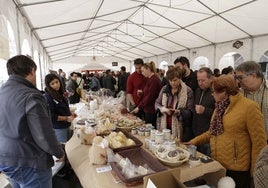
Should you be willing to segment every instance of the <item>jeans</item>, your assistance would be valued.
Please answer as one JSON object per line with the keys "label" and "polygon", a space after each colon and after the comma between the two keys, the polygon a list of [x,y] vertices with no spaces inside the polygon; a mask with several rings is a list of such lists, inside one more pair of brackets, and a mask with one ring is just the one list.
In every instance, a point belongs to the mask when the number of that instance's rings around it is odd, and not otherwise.
{"label": "jeans", "polygon": [[0,171],[1,171],[8,176],[10,182],[13,188],[52,188],[52,173],[51,168],[47,169],[39,169],[27,167],[15,167],[1,166],[0,164]]}
{"label": "jeans", "polygon": [[60,129],[54,129],[55,134],[57,138],[58,142],[62,143],[66,143],[69,139],[69,126],[68,128]]}

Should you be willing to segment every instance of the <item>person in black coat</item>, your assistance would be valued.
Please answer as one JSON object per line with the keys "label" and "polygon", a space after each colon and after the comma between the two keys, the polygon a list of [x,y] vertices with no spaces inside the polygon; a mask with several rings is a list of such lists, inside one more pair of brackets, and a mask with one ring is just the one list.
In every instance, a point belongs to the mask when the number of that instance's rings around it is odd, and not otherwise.
{"label": "person in black coat", "polygon": [[[211,118],[212,115],[215,107],[215,101],[213,96],[212,95],[210,87],[212,82],[213,77],[213,73],[212,72],[209,68],[205,67],[202,67],[197,73],[197,78],[199,86],[200,87],[196,89],[195,94],[194,102],[195,106],[195,110],[193,113],[192,127],[193,131],[195,137],[205,132],[209,129]],[[210,155],[210,149],[209,144],[204,144],[206,145],[198,146],[198,151],[199,151],[207,155]]]}
{"label": "person in black coat", "polygon": [[69,103],[72,104],[78,103],[80,100],[80,96],[77,92],[78,85],[76,81],[77,77],[77,73],[75,72],[73,72],[70,74],[71,78],[70,80],[69,80],[66,88],[69,93]]}
{"label": "person in black coat", "polygon": [[190,69],[190,64],[188,58],[184,57],[185,56],[181,56],[176,59],[175,59],[174,63],[175,67],[178,67],[184,71],[184,75],[183,76],[182,81],[193,90],[194,93],[197,88],[198,88],[197,77],[195,73]]}

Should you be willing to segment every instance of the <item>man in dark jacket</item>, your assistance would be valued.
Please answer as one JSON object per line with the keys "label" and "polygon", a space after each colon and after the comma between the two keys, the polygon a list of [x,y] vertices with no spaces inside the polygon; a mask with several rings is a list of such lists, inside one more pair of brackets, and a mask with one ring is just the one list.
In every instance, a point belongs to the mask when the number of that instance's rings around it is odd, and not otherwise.
{"label": "man in dark jacket", "polygon": [[106,71],[106,75],[103,79],[103,88],[109,89],[111,92],[111,96],[114,96],[115,94],[115,89],[116,81],[112,74],[111,70],[109,69],[107,70]]}
{"label": "man in dark jacket", "polygon": [[184,57],[185,56],[181,56],[177,58],[176,58],[174,62],[175,67],[178,67],[184,71],[184,75],[183,76],[182,81],[193,90],[194,93],[197,88],[198,88],[197,77],[195,73],[190,69],[190,64],[188,58]]}
{"label": "man in dark jacket", "polygon": [[80,96],[78,92],[77,91],[78,85],[76,81],[78,76],[76,72],[73,72],[70,74],[71,78],[70,78],[66,88],[69,93],[69,103],[72,104],[78,103],[80,100]]}
{"label": "man in dark jacket", "polygon": [[52,188],[52,173],[51,168],[54,164],[52,155],[56,156],[61,161],[65,160],[64,153],[56,138],[52,127],[52,123],[49,109],[43,96],[39,90],[35,87],[36,81],[36,65],[32,59],[22,55],[18,55],[8,60],[7,67],[9,78],[0,90],[0,99],[1,103],[0,108],[0,171],[4,173],[8,176],[13,187],[24,187],[47,188]]}
{"label": "man in dark jacket", "polygon": [[129,75],[130,74],[126,73],[126,67],[124,66],[123,65],[120,69],[120,74],[118,78],[118,89],[119,93],[121,91],[127,92],[126,91],[127,80]]}
{"label": "man in dark jacket", "polygon": [[100,81],[98,77],[98,73],[96,72],[95,74],[91,74],[91,79],[92,77],[91,81],[92,85],[91,83],[91,90],[93,91],[97,91],[102,88],[101,87]]}
{"label": "man in dark jacket", "polygon": [[[197,73],[197,78],[199,86],[200,87],[196,89],[194,102],[195,106],[195,110],[193,114],[192,128],[193,130],[194,136],[196,136],[200,135],[208,130],[210,126],[211,117],[213,113],[215,106],[215,101],[210,89],[212,80],[213,78],[213,72],[207,67],[202,67]],[[204,144],[206,145],[198,146],[198,151],[199,151],[207,155],[210,155],[210,151],[209,144]]]}

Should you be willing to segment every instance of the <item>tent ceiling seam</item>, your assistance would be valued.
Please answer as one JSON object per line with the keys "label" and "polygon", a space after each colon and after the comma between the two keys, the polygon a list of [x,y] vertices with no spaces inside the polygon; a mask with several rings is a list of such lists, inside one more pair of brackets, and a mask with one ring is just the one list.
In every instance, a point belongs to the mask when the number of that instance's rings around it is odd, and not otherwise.
{"label": "tent ceiling seam", "polygon": [[[96,19],[92,19],[87,27],[86,31],[84,32],[82,37],[81,38],[78,47],[80,44],[84,39],[87,33],[95,20]],[[94,15],[94,17],[96,17],[102,6],[104,2],[104,0],[101,0],[101,2],[97,10]],[[75,55],[76,51],[78,48],[75,50],[74,49],[74,53]]]}
{"label": "tent ceiling seam", "polygon": [[49,1],[45,1],[30,3],[26,3],[20,4],[22,3],[18,4],[20,8],[21,7],[31,6],[43,4],[53,3],[61,1],[66,1],[64,0],[47,0]]}
{"label": "tent ceiling seam", "polygon": [[153,12],[159,15],[160,16],[161,16],[168,21],[178,26],[178,27],[187,31],[200,38],[201,38],[206,41],[210,43],[214,43],[213,42],[201,36],[196,33],[189,30],[185,27],[180,26],[180,25],[173,21],[163,16],[157,12],[147,7],[149,9]]}
{"label": "tent ceiling seam", "polygon": [[94,19],[107,16],[118,13],[126,11],[133,9],[134,9],[140,6],[141,5],[133,7],[128,8],[113,12],[106,14],[105,14],[98,16],[87,18],[75,20],[66,22],[63,22],[55,24],[48,25],[39,27],[33,28],[33,30],[37,30],[51,27],[55,27],[56,26],[69,24],[79,22],[86,21],[92,19]]}
{"label": "tent ceiling seam", "polygon": [[[214,16],[217,16],[221,18],[230,24],[234,27],[238,29],[242,32],[251,37],[251,35],[247,32],[241,28],[234,24],[229,20],[222,16],[223,15],[220,15],[224,13],[217,13],[210,8],[202,2],[199,0],[197,0],[199,3],[211,11],[216,15]],[[249,2],[247,2],[238,6],[232,8],[225,11],[223,12],[225,13],[231,11],[229,10],[233,10],[246,5],[252,3],[256,1],[257,0],[253,0]]]}

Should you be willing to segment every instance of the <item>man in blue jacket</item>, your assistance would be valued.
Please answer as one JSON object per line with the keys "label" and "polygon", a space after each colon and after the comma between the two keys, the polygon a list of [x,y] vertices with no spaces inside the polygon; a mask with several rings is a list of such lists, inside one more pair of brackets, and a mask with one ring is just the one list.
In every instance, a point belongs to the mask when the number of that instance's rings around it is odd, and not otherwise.
{"label": "man in blue jacket", "polygon": [[54,133],[49,109],[41,92],[35,87],[36,81],[36,65],[33,60],[26,56],[22,55],[18,55],[8,60],[7,67],[9,78],[5,84],[0,89],[0,171],[8,176],[13,187],[17,188],[21,187],[26,188],[52,188],[52,173],[51,168],[54,164],[52,155],[56,156],[61,162],[65,158],[64,153],[56,138]]}

